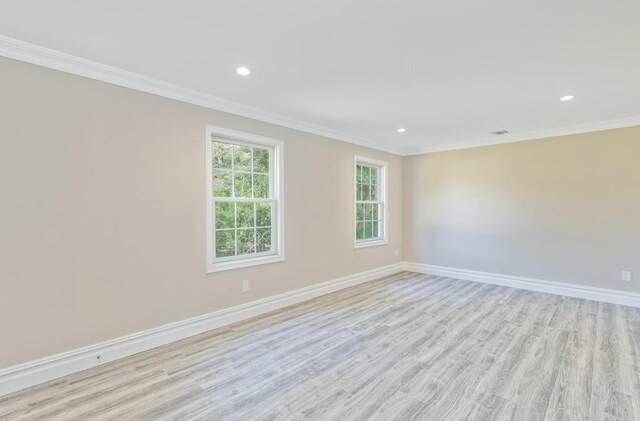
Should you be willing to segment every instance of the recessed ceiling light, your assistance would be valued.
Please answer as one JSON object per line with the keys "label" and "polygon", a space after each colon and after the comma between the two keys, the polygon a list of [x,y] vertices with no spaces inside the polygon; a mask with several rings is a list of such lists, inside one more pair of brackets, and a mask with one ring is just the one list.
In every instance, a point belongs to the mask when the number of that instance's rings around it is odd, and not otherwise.
{"label": "recessed ceiling light", "polygon": [[245,76],[251,75],[249,74],[251,73],[250,71],[247,67],[238,67],[236,71],[238,75]]}
{"label": "recessed ceiling light", "polygon": [[402,128],[398,128],[397,131],[399,133],[403,133],[407,130],[406,129],[401,127]]}
{"label": "recessed ceiling light", "polygon": [[575,97],[572,95],[565,95],[560,98],[561,101],[569,101],[573,99]]}

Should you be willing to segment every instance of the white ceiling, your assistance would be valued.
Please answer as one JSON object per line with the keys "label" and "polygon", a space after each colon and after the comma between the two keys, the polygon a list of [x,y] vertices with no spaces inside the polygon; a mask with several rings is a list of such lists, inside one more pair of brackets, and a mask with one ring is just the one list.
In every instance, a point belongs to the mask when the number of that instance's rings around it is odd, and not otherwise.
{"label": "white ceiling", "polygon": [[[47,0],[17,1],[0,0],[0,34],[150,77],[334,131],[348,138],[368,141],[388,149],[407,153],[468,145],[491,136],[490,131],[508,129],[513,140],[548,133],[552,129],[617,119],[634,119],[640,115],[640,4],[639,0],[535,0],[405,0],[401,2],[386,0],[273,0],[269,1]],[[236,75],[235,69],[243,64],[253,71],[247,79]],[[559,102],[560,95],[575,94],[574,101]],[[408,130],[402,135],[395,131],[400,125]]]}

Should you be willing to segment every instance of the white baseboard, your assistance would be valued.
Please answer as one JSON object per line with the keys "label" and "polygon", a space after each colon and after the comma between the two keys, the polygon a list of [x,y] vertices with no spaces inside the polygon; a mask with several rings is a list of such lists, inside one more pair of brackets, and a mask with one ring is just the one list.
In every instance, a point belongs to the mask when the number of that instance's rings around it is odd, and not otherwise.
{"label": "white baseboard", "polygon": [[86,369],[98,365],[97,356],[103,364],[214,329],[241,321],[343,289],[404,271],[428,274],[554,294],[624,305],[640,307],[640,294],[636,293],[591,287],[513,276],[423,264],[406,262],[391,265],[266,298],[129,335],[0,370],[0,396],[5,395]]}
{"label": "white baseboard", "polygon": [[192,318],[70,351],[7,368],[0,370],[0,396],[5,395],[98,365],[98,355],[102,364],[122,358],[217,328],[244,320],[346,288],[398,273],[403,270],[403,263],[391,265],[303,288]]}
{"label": "white baseboard", "polygon": [[425,264],[405,262],[403,266],[404,270],[414,272],[498,285],[547,293],[585,299],[636,307],[640,307],[640,294],[636,293],[557,282],[514,276],[461,269]]}

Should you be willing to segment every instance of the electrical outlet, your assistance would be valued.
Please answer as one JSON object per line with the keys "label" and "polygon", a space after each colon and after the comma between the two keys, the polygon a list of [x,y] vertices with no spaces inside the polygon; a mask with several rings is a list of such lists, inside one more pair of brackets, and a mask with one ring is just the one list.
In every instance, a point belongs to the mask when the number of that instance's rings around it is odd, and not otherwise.
{"label": "electrical outlet", "polygon": [[248,292],[250,289],[250,281],[248,280],[243,280],[242,283],[242,291],[244,292]]}
{"label": "electrical outlet", "polygon": [[395,256],[398,257],[399,255],[399,251],[397,248],[395,251]]}
{"label": "electrical outlet", "polygon": [[622,281],[629,282],[633,281],[632,280],[632,272],[630,271],[622,271],[622,278],[621,276]]}

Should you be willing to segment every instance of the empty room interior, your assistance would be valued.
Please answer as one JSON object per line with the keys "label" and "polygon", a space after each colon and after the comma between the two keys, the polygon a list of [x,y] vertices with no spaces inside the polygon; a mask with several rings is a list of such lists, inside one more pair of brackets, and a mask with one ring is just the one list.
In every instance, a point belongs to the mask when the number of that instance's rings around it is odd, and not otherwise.
{"label": "empty room interior", "polygon": [[427,420],[640,420],[640,1],[562,1],[302,1],[0,0],[0,420]]}

